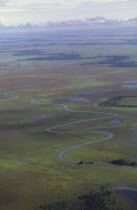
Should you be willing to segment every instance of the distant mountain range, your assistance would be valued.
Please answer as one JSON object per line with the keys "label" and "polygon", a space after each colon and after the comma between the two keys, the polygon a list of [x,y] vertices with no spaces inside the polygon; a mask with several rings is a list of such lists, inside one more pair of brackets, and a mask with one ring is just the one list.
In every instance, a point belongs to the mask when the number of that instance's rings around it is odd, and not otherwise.
{"label": "distant mountain range", "polygon": [[14,26],[4,26],[1,22],[0,24],[0,28],[34,28],[54,28],[58,27],[62,28],[67,27],[82,27],[99,26],[109,26],[126,25],[133,25],[137,26],[137,18],[127,19],[118,19],[120,20],[114,19],[107,19],[103,17],[95,17],[91,18],[88,18],[84,20],[77,19],[73,20],[64,21],[56,22],[48,22],[37,24],[28,23],[20,25]]}

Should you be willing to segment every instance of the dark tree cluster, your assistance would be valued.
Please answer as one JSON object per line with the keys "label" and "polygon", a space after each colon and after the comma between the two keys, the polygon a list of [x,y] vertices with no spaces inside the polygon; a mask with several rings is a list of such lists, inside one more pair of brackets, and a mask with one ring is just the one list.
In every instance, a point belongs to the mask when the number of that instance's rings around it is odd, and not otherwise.
{"label": "dark tree cluster", "polygon": [[94,164],[94,162],[90,161],[85,162],[87,161],[80,161],[76,164]]}
{"label": "dark tree cluster", "polygon": [[132,166],[137,166],[137,162],[129,162],[125,160],[121,159],[117,159],[119,160],[114,160],[109,163],[119,165]]}
{"label": "dark tree cluster", "polygon": [[104,186],[99,186],[97,190],[93,191],[91,191],[87,194],[85,194],[77,196],[76,197],[74,200],[59,201],[53,202],[49,204],[48,203],[46,204],[41,205],[37,208],[40,210],[44,209],[49,210],[124,210],[121,204],[118,200],[115,194],[108,188]]}

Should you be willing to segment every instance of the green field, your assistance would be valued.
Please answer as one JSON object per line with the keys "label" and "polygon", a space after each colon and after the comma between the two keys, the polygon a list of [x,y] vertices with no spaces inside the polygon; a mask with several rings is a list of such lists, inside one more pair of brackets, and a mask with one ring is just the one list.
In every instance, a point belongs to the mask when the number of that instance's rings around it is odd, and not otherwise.
{"label": "green field", "polygon": [[[137,36],[135,28],[121,30],[116,28],[109,32],[103,29],[86,30],[79,35],[79,31],[58,31],[49,31],[41,33],[29,32],[38,38],[37,42],[34,38],[29,40],[27,32],[19,33],[20,32],[13,33],[10,39],[8,33],[0,33],[1,40],[6,39],[6,42],[0,44],[1,54],[0,64],[0,139],[0,209],[3,210],[37,210],[42,209],[41,205],[46,205],[56,202],[69,202],[75,200],[77,196],[82,195],[91,191],[95,192],[96,186],[104,186],[108,185],[113,191],[113,186],[118,185],[137,187],[137,171],[135,167],[128,168],[121,166],[103,164],[119,159],[137,162],[137,142],[136,138],[137,132],[137,117],[136,110],[137,103],[136,90],[137,86],[124,86],[124,80],[131,85],[130,81],[135,80],[136,74],[136,57],[137,45],[133,45],[128,43],[127,39],[132,40]],[[81,144],[106,138],[108,135],[102,132],[109,132],[113,134],[113,138],[92,144],[81,146],[66,152],[64,156],[67,160],[73,160],[101,162],[101,164],[78,164],[74,162],[66,162],[58,158],[56,155],[66,148],[72,147]],[[124,210],[131,209],[136,209],[135,202],[126,201],[125,197],[116,195],[124,207]],[[85,42],[94,43],[96,39],[97,45],[88,44],[84,44]],[[124,45],[118,45],[122,38]],[[97,32],[103,35],[97,36]],[[131,56],[135,60],[131,62]],[[58,210],[64,209],[59,206]],[[116,36],[112,36],[114,31]],[[126,68],[124,63],[128,63]],[[113,100],[119,98],[117,102]],[[48,131],[50,127],[52,132]],[[67,39],[64,37],[68,34]],[[53,41],[54,45],[50,45]]]}

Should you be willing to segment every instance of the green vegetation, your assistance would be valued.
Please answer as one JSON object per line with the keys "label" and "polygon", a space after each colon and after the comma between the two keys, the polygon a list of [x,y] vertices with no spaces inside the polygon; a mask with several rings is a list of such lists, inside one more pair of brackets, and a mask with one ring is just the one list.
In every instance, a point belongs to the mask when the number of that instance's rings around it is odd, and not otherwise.
{"label": "green vegetation", "polygon": [[[131,108],[129,107],[136,108],[137,108],[137,105],[134,105],[134,101],[132,100],[131,102],[131,99],[135,98],[136,101],[137,97],[137,96],[117,96],[113,97],[109,99],[106,101],[102,102],[97,105],[102,106],[108,106],[112,107],[110,106],[115,107],[124,107]],[[129,103],[127,104],[123,104],[122,102]],[[122,99],[126,99],[126,101],[124,100]]]}
{"label": "green vegetation", "polygon": [[87,162],[83,161],[79,161],[78,164],[93,164],[95,163],[91,161]]}
{"label": "green vegetation", "polygon": [[[137,45],[129,44],[128,40],[136,39],[136,30],[118,29],[113,30],[99,29],[79,31],[74,30],[64,31],[29,32],[6,34],[0,33],[1,40],[6,40],[0,42],[0,131],[0,210],[32,210],[45,208],[54,209],[66,208],[70,209],[72,205],[76,207],[71,209],[85,208],[108,209],[120,209],[120,205],[112,191],[115,189],[105,187],[108,183],[110,187],[117,183],[127,183],[132,186],[137,187],[136,177],[137,173],[136,166],[130,168],[114,165],[103,165],[103,163],[109,163],[113,160],[129,160],[123,163],[135,165],[137,156],[136,132],[137,126],[137,103],[136,88],[123,87],[123,81],[135,80],[136,74],[136,60]],[[80,160],[79,164],[71,162],[67,162],[57,159],[57,154],[66,148],[106,138],[108,134],[91,131],[109,132],[113,134],[113,138],[92,144],[79,147],[65,153],[65,158],[71,160]],[[58,100],[64,98],[76,98],[85,98],[90,102],[65,100],[66,101]],[[108,123],[116,118],[121,120],[121,124],[116,125]],[[131,209],[132,204],[124,201],[124,210]],[[60,132],[50,132],[45,129],[64,124],[64,126],[57,127],[51,130]],[[63,107],[55,104],[63,104],[74,111],[67,111]],[[32,103],[32,99],[36,99],[37,103]],[[108,113],[114,113],[118,115],[106,114]],[[56,103],[54,104],[43,104],[45,103]],[[121,41],[125,44],[120,45]],[[86,63],[89,65],[80,65]],[[77,122],[85,120],[85,122]]]}
{"label": "green vegetation", "polygon": [[75,194],[75,196],[76,198],[70,201],[66,200],[58,201],[58,200],[53,202],[49,204],[46,202],[40,205],[38,208],[39,209],[56,210],[54,209],[63,210],[68,210],[72,209],[81,210],[124,210],[122,203],[120,203],[116,196],[112,191],[112,190],[105,186],[94,186],[95,190],[93,193],[93,189],[88,191],[90,192],[89,193],[77,196],[79,195]]}
{"label": "green vegetation", "polygon": [[114,160],[109,163],[119,165],[132,166],[137,166],[137,162],[131,162],[121,159],[117,159],[119,160]]}

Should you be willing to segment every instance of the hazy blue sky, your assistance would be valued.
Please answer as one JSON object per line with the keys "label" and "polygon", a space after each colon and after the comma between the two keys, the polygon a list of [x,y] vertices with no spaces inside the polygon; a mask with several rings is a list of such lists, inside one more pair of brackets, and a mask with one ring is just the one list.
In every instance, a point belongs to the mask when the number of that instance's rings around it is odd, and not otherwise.
{"label": "hazy blue sky", "polygon": [[35,23],[43,23],[49,21],[59,21],[73,19],[83,19],[98,16],[102,16],[108,18],[118,19],[122,18],[126,19],[128,18],[137,17],[137,0],[82,0],[0,0],[0,21],[5,24],[9,25],[14,24],[19,24],[28,22]]}

